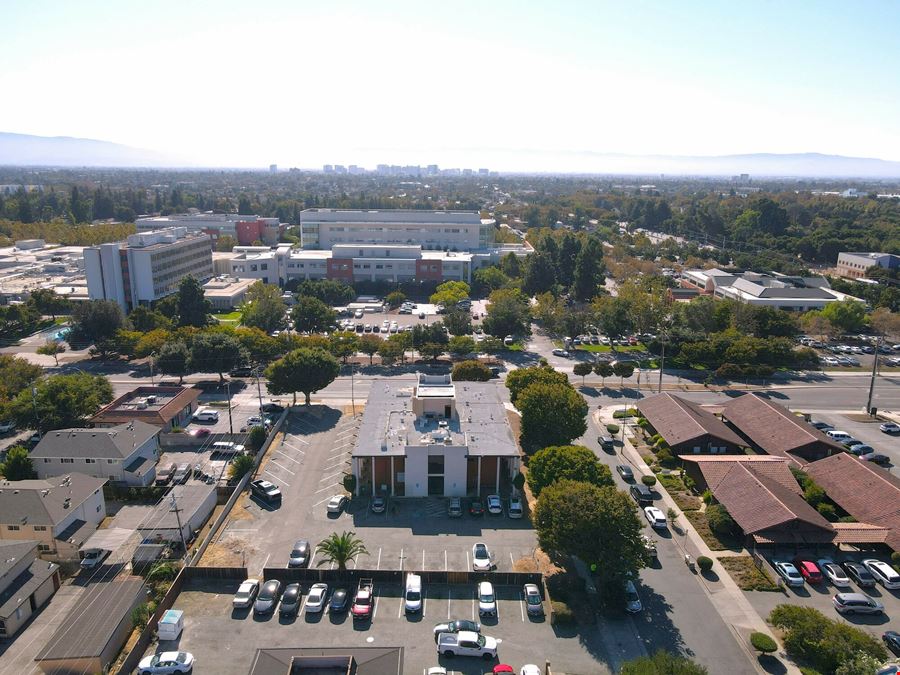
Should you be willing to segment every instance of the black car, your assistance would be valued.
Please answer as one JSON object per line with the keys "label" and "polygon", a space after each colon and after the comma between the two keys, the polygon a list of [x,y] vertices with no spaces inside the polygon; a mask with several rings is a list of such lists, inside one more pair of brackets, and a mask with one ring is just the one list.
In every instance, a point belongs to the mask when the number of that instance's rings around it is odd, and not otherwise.
{"label": "black car", "polygon": [[250,482],[251,493],[256,497],[264,501],[271,503],[276,503],[281,501],[282,496],[279,488],[271,482],[262,479],[258,479]]}
{"label": "black car", "polygon": [[253,376],[254,372],[252,367],[248,366],[243,366],[232,369],[228,374],[232,377],[249,377]]}
{"label": "black car", "polygon": [[349,591],[344,588],[337,588],[332,593],[329,603],[330,612],[342,612],[346,611],[349,605]]}
{"label": "black car", "polygon": [[648,506],[653,504],[653,495],[650,489],[646,486],[642,484],[637,484],[630,487],[629,492],[632,497],[641,507]]}
{"label": "black car", "polygon": [[620,464],[615,467],[617,471],[623,480],[630,482],[634,481],[634,475],[632,469],[627,465]]}
{"label": "black car", "polygon": [[489,369],[491,373],[491,377],[496,378],[500,376],[500,372],[501,372],[500,368],[495,366],[493,366],[489,368]]}
{"label": "black car", "polygon": [[371,505],[371,511],[374,513],[384,513],[386,506],[386,501],[384,497],[380,496],[376,496],[372,498]]}
{"label": "black car", "polygon": [[308,566],[310,559],[310,555],[311,551],[309,541],[305,540],[298,540],[295,543],[290,554],[288,565],[288,567],[297,568],[304,568]]}
{"label": "black car", "polygon": [[277,404],[270,402],[262,405],[261,408],[262,412],[269,413],[279,413],[283,412],[284,408]]}
{"label": "black car", "polygon": [[865,460],[878,465],[884,466],[890,463],[890,458],[883,454],[873,453],[861,456],[861,459]]}
{"label": "black car", "polygon": [[875,579],[869,571],[860,563],[850,561],[841,563],[848,576],[852,579],[861,587],[874,587],[876,583]]}
{"label": "black car", "polygon": [[896,631],[887,631],[882,635],[882,639],[889,650],[896,655],[900,656],[900,634]]}
{"label": "black car", "polygon": [[480,500],[476,499],[472,500],[469,506],[469,511],[470,515],[475,516],[484,516],[484,508],[483,504]]}
{"label": "black car", "polygon": [[291,583],[285,589],[282,595],[279,609],[279,613],[283,616],[297,616],[301,603],[301,588],[299,583]]}
{"label": "black car", "polygon": [[607,452],[613,452],[615,449],[615,442],[613,438],[609,436],[602,436],[598,438],[598,442],[603,450]]}

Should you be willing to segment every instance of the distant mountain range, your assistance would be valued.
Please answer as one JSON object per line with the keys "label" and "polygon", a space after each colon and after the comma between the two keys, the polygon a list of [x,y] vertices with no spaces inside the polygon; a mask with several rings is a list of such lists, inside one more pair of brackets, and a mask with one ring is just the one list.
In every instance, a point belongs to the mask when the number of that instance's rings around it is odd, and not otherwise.
{"label": "distant mountain range", "polygon": [[[483,160],[490,159],[490,166],[506,167],[505,172],[530,173],[565,173],[657,176],[661,175],[726,176],[748,174],[752,177],[805,177],[900,178],[900,162],[814,153],[782,154],[766,153],[714,156],[636,155],[587,151],[577,152],[560,152],[523,150],[479,149],[455,150],[453,162],[466,157],[472,164],[485,165]],[[186,167],[209,166],[200,158],[193,162],[152,151],[104,141],[69,137],[48,137],[0,132],[0,166],[116,167]]]}

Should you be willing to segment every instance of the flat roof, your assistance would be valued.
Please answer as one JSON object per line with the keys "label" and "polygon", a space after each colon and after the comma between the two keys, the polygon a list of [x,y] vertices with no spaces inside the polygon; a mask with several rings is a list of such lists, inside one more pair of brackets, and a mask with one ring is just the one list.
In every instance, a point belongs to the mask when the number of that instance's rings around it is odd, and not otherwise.
{"label": "flat roof", "polygon": [[[178,515],[180,515],[182,525],[187,524],[201,509],[211,493],[215,491],[215,486],[203,484],[177,485],[153,508],[153,512],[146,518],[145,524],[138,527],[138,531],[150,531],[174,529],[178,529]],[[181,514],[177,514],[172,509],[172,499],[173,495]]]}
{"label": "flat roof", "polygon": [[297,647],[285,648],[257,649],[248,675],[281,675],[328,674],[335,673],[361,675],[402,675],[404,651],[402,647]]}
{"label": "flat roof", "polygon": [[[142,386],[123,394],[97,413],[90,421],[95,424],[100,423],[125,423],[134,420],[157,426],[165,426],[184,409],[199,398],[201,391],[192,387],[169,386]],[[147,397],[155,397],[155,401],[149,401]]]}
{"label": "flat roof", "polygon": [[479,211],[442,211],[438,210],[384,209],[363,210],[347,209],[332,209],[314,208],[305,210],[300,213],[301,224],[305,222],[333,223],[338,224],[342,223],[425,224],[433,225],[446,224],[482,225]]}

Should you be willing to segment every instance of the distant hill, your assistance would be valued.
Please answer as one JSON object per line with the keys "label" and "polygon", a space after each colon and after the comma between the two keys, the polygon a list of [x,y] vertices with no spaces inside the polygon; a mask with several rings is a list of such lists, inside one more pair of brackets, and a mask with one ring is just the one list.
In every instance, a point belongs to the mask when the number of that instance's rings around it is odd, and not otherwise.
{"label": "distant hill", "polygon": [[81,166],[102,167],[152,167],[184,165],[184,162],[178,162],[159,153],[104,141],[69,137],[49,137],[0,132],[0,165],[29,166],[50,166],[73,167]]}

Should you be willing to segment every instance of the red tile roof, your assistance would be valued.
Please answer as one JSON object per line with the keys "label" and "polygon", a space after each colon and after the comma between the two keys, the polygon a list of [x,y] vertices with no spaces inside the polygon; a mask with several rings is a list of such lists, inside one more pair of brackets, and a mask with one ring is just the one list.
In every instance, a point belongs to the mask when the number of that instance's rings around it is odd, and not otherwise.
{"label": "red tile roof", "polygon": [[739,463],[744,465],[756,475],[764,476],[778,483],[790,491],[800,494],[801,489],[789,468],[789,462],[785,458],[766,455],[693,455],[683,457],[683,461],[696,463],[708,485],[711,489],[725,477],[735,464]]}
{"label": "red tile roof", "polygon": [[729,445],[742,447],[747,444],[740,437],[713,414],[697,404],[666,392],[655,395],[640,401],[637,406],[641,413],[670,446],[674,446],[692,442],[707,435],[719,439]]}

